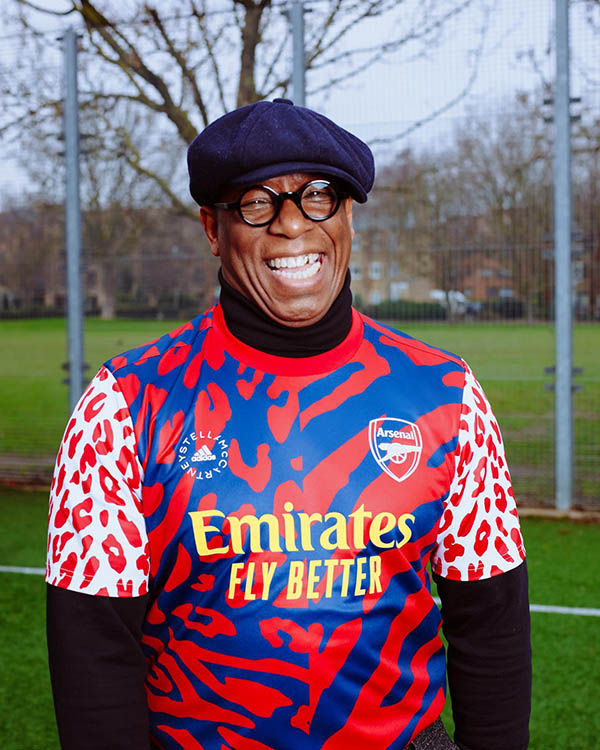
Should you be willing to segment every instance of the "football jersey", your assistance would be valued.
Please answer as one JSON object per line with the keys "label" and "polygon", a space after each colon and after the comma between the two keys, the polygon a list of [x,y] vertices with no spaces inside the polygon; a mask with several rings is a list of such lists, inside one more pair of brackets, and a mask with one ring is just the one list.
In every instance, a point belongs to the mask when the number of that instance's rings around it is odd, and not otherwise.
{"label": "football jersey", "polygon": [[95,596],[128,597],[149,594],[142,642],[148,663],[146,686],[154,747],[193,750],[297,750],[400,749],[441,714],[445,693],[445,654],[439,634],[441,616],[431,594],[428,564],[441,577],[468,581],[491,577],[517,567],[525,556],[501,435],[483,391],[464,361],[353,312],[352,328],[342,343],[322,355],[288,359],[257,351],[230,335],[219,305],[177,330],[107,362],[86,390],[65,431],[52,484],[46,581],[50,584]]}

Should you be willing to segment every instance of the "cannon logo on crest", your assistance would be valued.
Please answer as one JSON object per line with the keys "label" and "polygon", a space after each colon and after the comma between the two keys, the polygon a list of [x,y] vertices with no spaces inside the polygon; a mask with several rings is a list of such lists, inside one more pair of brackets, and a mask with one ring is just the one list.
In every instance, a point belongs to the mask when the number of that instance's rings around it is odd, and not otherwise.
{"label": "cannon logo on crest", "polygon": [[416,424],[399,418],[383,417],[369,421],[369,443],[372,455],[382,470],[396,481],[401,482],[408,478],[417,468],[422,452],[422,440],[419,428]]}

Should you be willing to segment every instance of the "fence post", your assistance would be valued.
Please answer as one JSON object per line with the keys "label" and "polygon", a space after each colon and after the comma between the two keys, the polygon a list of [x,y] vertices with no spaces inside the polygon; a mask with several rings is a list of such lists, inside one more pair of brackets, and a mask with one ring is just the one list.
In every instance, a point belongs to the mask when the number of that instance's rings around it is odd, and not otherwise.
{"label": "fence post", "polygon": [[67,287],[67,306],[69,394],[70,411],[74,409],[83,391],[83,315],[81,269],[81,226],[79,170],[79,130],[78,107],[77,62],[77,33],[71,27],[64,34],[65,92],[64,116],[66,171],[65,229],[66,235]]}
{"label": "fence post", "polygon": [[292,75],[293,91],[293,98],[294,104],[301,106],[305,106],[305,59],[304,36],[304,10],[302,0],[292,0],[290,18],[291,16],[293,51],[293,71]]}
{"label": "fence post", "polygon": [[571,257],[571,158],[570,125],[569,58],[569,0],[555,0],[556,28],[556,80],[554,101],[555,143],[554,178],[555,290],[556,383],[555,388],[555,441],[556,507],[560,510],[567,510],[571,507],[573,471],[572,361],[572,280]]}

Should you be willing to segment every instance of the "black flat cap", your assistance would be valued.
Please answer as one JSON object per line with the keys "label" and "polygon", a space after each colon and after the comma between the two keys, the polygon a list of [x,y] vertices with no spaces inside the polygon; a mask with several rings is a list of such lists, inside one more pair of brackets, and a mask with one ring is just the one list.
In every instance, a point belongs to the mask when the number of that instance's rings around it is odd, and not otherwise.
{"label": "black flat cap", "polygon": [[370,148],[358,138],[321,114],[307,108],[296,106],[288,99],[276,99],[271,102],[263,101],[248,105],[223,115],[204,129],[189,146],[187,157],[191,195],[199,205],[209,205],[219,200],[224,189],[228,186],[257,183],[273,177],[298,172],[318,173],[343,181],[354,199],[361,203],[365,202],[374,180],[374,160]]}

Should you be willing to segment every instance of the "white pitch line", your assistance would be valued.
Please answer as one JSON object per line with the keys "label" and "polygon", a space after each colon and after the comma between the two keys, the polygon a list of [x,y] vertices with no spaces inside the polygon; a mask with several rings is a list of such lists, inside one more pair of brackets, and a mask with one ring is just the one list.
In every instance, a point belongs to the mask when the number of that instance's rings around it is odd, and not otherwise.
{"label": "white pitch line", "polygon": [[25,574],[32,575],[45,575],[45,569],[41,568],[26,567],[22,567],[4,566],[0,565],[0,572],[15,573]]}
{"label": "white pitch line", "polygon": [[[530,611],[559,614],[600,617],[600,609],[590,608],[568,607],[563,606],[530,604]],[[0,565],[0,573],[13,573],[33,575],[44,575],[46,570],[42,568],[7,566]],[[440,599],[436,596],[434,599],[437,605],[441,604]]]}
{"label": "white pitch line", "polygon": [[531,604],[529,609],[533,612],[538,612],[562,614],[577,615],[600,617],[600,609],[557,606],[553,605],[543,605]]}
{"label": "white pitch line", "polygon": [[[600,617],[600,609],[559,606],[553,605],[544,605],[530,604],[530,612],[539,612],[560,614],[589,616]],[[433,598],[438,606],[442,603],[438,597]]]}

